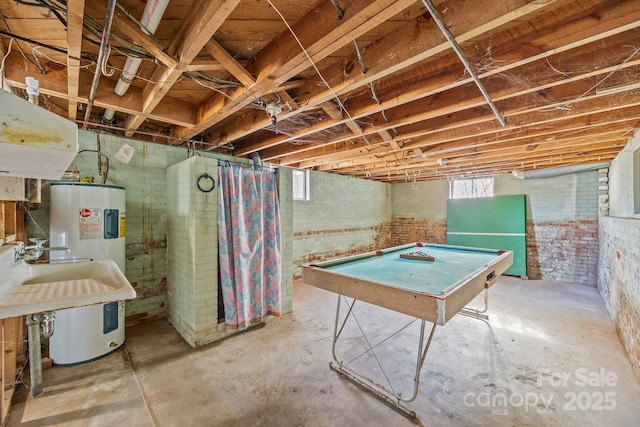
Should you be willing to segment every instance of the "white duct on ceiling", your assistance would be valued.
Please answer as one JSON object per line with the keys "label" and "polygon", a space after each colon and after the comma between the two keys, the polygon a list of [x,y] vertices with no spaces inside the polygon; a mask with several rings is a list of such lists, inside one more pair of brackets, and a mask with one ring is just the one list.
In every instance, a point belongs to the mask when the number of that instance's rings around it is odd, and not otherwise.
{"label": "white duct on ceiling", "polygon": [[609,167],[611,162],[600,162],[602,163],[573,165],[526,171],[514,171],[512,172],[515,177],[519,179],[536,179],[554,177],[573,173],[599,169]]}
{"label": "white duct on ceiling", "polygon": [[[141,29],[148,34],[153,35],[157,29],[170,0],[148,0],[145,7],[141,21]],[[114,91],[118,96],[124,96],[134,79],[143,59],[138,58],[128,57],[115,88]],[[106,109],[103,116],[104,120],[108,122],[112,121],[116,111],[112,109]]]}

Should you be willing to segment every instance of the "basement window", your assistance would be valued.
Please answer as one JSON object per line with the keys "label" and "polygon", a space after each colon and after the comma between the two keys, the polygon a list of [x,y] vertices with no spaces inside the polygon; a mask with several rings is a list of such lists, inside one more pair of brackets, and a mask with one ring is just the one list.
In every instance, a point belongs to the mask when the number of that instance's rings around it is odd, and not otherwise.
{"label": "basement window", "polygon": [[309,171],[307,170],[293,169],[292,173],[293,179],[293,200],[304,201],[310,201],[309,182]]}
{"label": "basement window", "polygon": [[494,193],[494,177],[482,177],[484,178],[460,179],[455,179],[450,181],[450,199],[470,198],[489,197],[493,197]]}

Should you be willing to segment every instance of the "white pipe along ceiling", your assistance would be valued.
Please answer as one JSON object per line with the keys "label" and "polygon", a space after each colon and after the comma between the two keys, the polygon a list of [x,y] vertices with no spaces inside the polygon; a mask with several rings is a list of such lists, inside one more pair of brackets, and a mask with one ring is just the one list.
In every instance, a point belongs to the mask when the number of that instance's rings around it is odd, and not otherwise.
{"label": "white pipe along ceiling", "polygon": [[[146,4],[142,17],[140,21],[140,26],[142,30],[152,36],[157,29],[162,18],[169,3],[169,0],[149,0]],[[129,88],[130,85],[134,80],[142,61],[140,58],[128,57],[115,87],[114,92],[119,96],[124,96]],[[112,109],[106,109],[103,115],[103,120],[107,122],[112,122],[116,111]]]}
{"label": "white pipe along ceiling", "polygon": [[602,163],[572,165],[550,168],[526,171],[514,171],[512,172],[515,177],[519,179],[536,179],[554,177],[574,173],[599,169],[603,168],[607,168],[610,166],[610,162],[600,162]]}

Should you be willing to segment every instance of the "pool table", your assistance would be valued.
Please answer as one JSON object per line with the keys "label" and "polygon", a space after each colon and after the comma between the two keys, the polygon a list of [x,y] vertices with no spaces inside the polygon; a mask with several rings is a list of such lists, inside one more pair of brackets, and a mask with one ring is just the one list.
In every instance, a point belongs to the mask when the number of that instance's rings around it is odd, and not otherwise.
{"label": "pool table", "polygon": [[[418,242],[324,262],[302,265],[302,282],[339,294],[333,336],[333,361],[330,365],[332,369],[348,377],[407,415],[415,418],[415,412],[403,406],[400,402],[410,402],[417,396],[420,371],[437,325],[444,325],[458,313],[469,315],[478,318],[489,318],[483,314],[487,308],[487,291],[513,262],[513,255],[511,251],[432,244]],[[349,367],[336,356],[336,344],[357,300],[402,313],[420,320],[421,324],[412,396],[406,397],[374,382],[367,377]],[[468,304],[483,291],[485,292],[485,309],[481,310],[468,308]],[[351,298],[346,316],[340,320],[341,302],[346,297]],[[425,321],[433,324],[425,345]],[[375,352],[371,346],[368,351]]]}

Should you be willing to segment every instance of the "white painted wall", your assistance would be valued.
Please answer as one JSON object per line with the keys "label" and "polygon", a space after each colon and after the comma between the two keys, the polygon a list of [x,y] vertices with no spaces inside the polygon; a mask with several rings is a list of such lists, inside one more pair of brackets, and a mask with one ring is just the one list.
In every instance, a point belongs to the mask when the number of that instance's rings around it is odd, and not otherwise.
{"label": "white painted wall", "polygon": [[609,183],[610,189],[609,194],[610,212],[610,216],[614,217],[635,218],[640,218],[640,214],[634,214],[633,203],[633,152],[640,149],[640,131],[627,143],[625,147],[612,162],[609,177]]}
{"label": "white painted wall", "polygon": [[379,234],[379,228],[382,224],[391,220],[392,185],[388,184],[329,173],[310,171],[310,201],[293,201],[293,240],[294,274],[300,275],[299,264],[309,259],[316,260],[324,257],[331,258],[346,254],[352,251],[365,252],[375,241]]}
{"label": "white painted wall", "polygon": [[218,328],[217,230],[217,186],[209,194],[197,190],[196,181],[204,173],[217,177],[217,160],[200,157],[192,157],[168,168],[167,177],[168,255],[168,284],[169,318],[174,327],[192,347],[198,347],[225,336],[223,328]]}
{"label": "white painted wall", "polygon": [[442,180],[395,184],[393,185],[392,206],[392,213],[394,217],[403,217],[419,219],[438,220],[446,220],[446,208],[449,195],[449,181],[445,179]]}
{"label": "white painted wall", "polygon": [[[560,221],[571,219],[597,218],[598,214],[598,171],[589,171],[550,178],[521,180],[510,174],[503,174],[495,176],[494,196],[527,194],[527,214],[529,220],[538,221]],[[449,180],[443,180],[396,184],[393,185],[393,216],[435,220],[446,219],[446,207],[449,194]]]}
{"label": "white painted wall", "polygon": [[310,201],[294,201],[294,231],[306,230],[304,231],[335,229],[376,225],[383,221],[390,219],[391,211],[391,185],[352,177],[315,171],[310,171]]}

